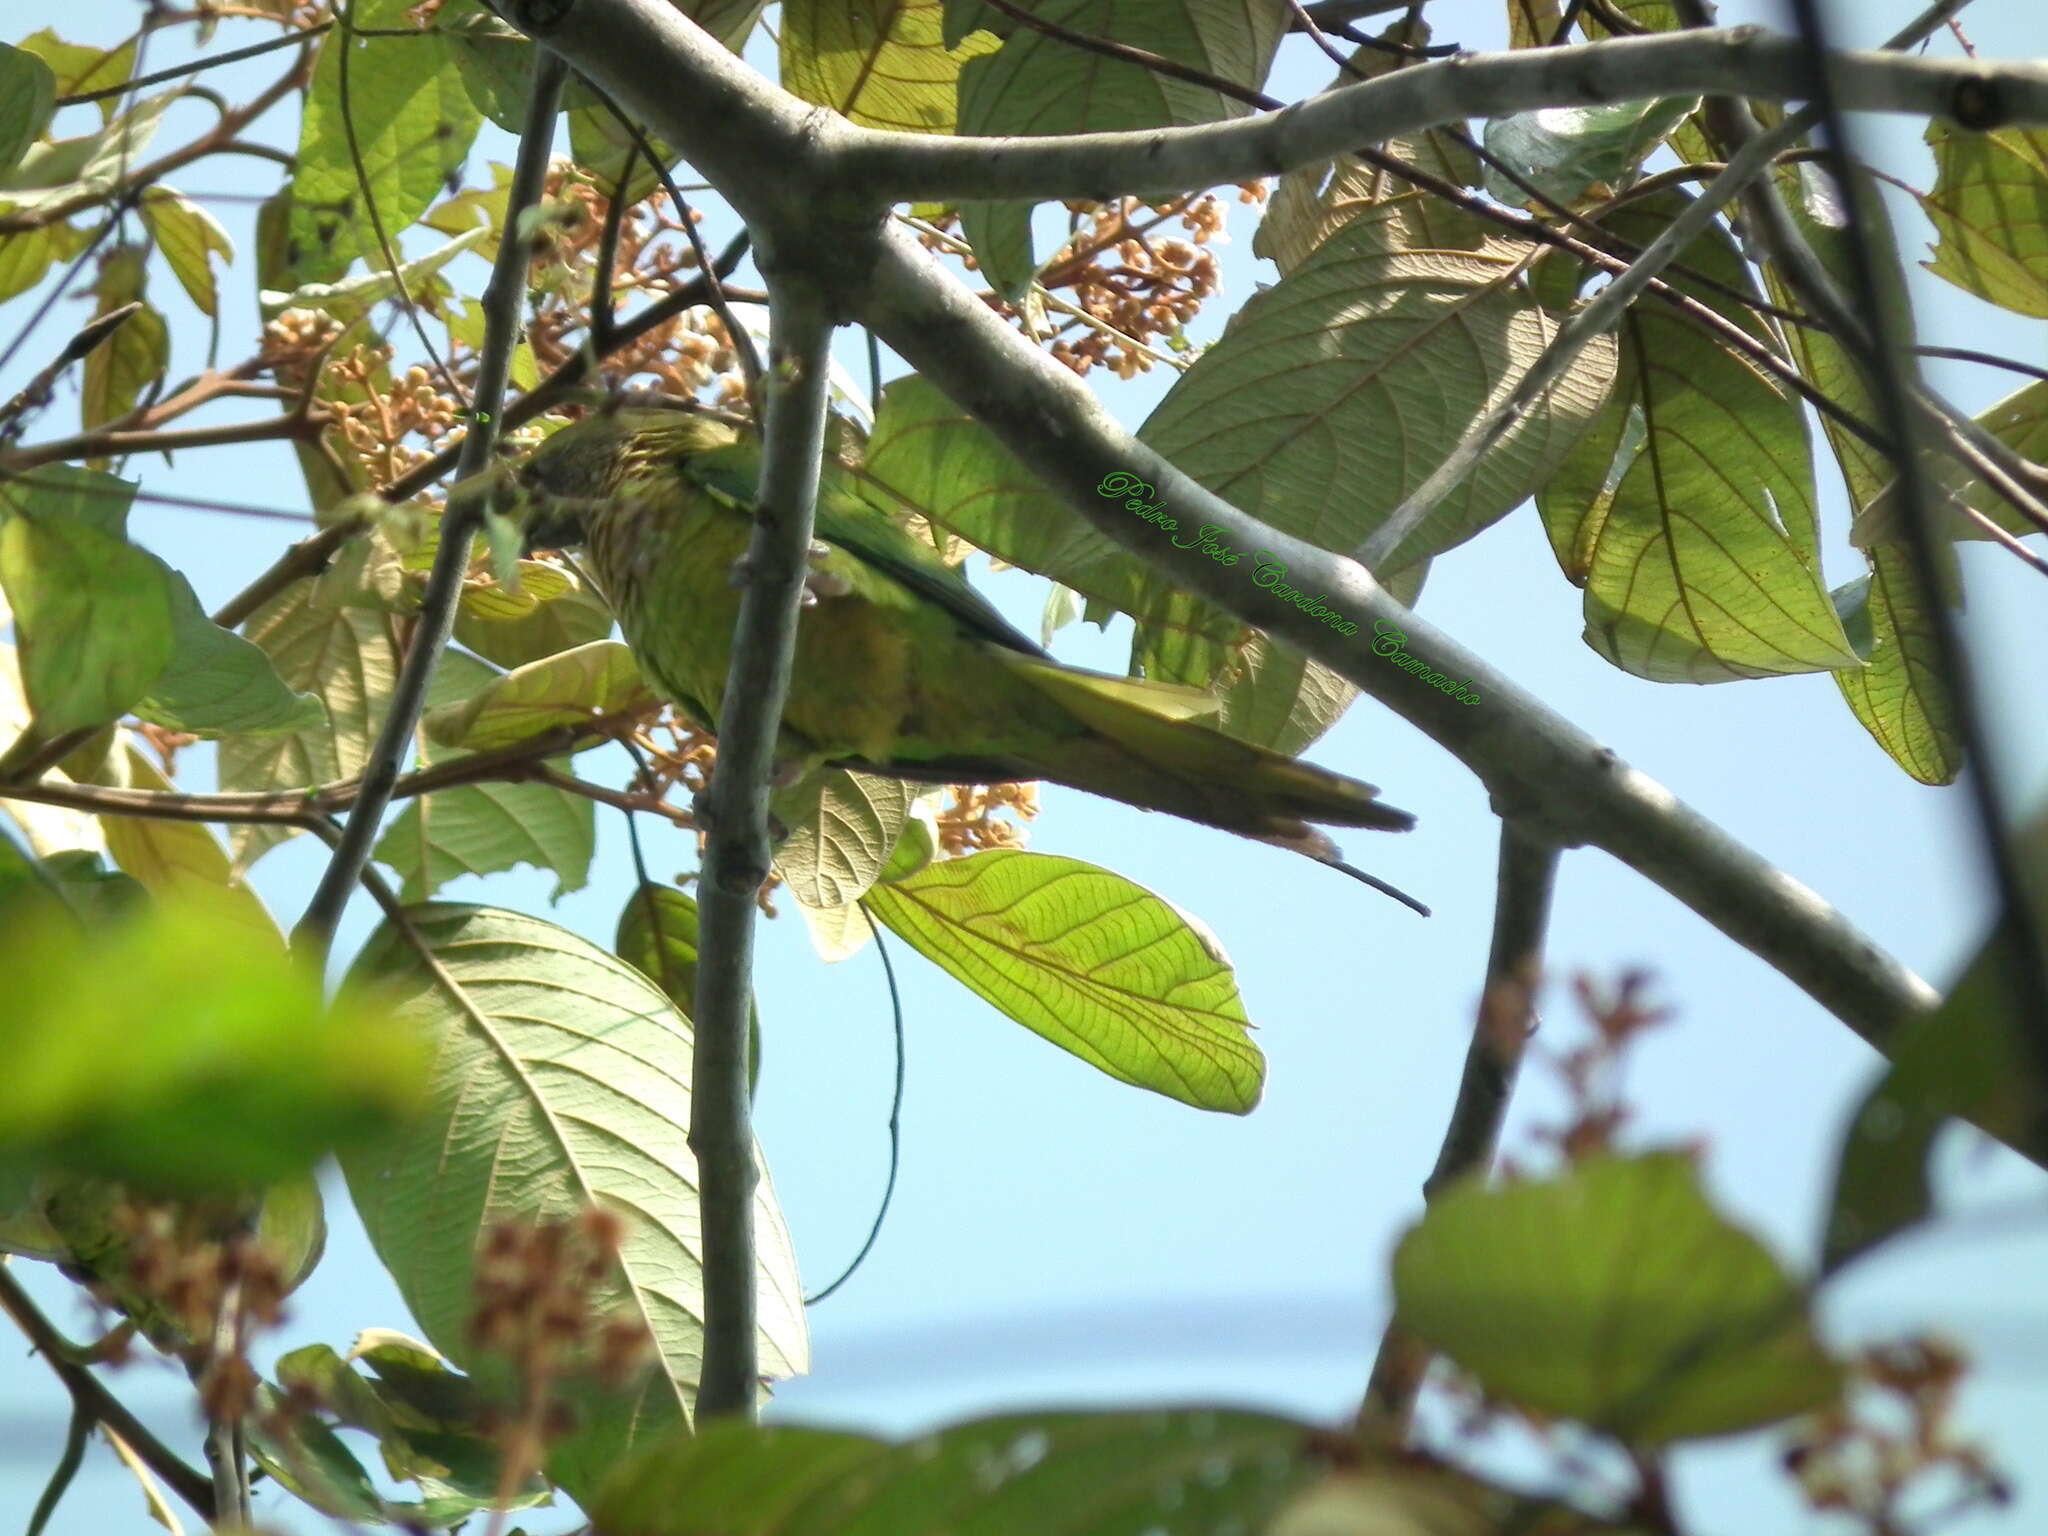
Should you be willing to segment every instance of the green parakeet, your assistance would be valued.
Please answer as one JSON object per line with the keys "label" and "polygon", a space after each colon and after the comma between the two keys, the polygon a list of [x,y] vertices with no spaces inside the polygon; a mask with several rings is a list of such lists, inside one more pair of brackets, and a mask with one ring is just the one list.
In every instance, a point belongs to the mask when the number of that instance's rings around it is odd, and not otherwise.
{"label": "green parakeet", "polygon": [[[828,462],[817,502],[814,556],[777,755],[787,767],[840,764],[919,781],[993,783],[1044,779],[1298,851],[1389,890],[1341,861],[1333,843],[1309,823],[1405,831],[1414,818],[1379,801],[1375,787],[1229,737],[1199,722],[1218,708],[1212,695],[1176,685],[1103,675],[1061,665],[1009,623],[931,548],[850,492]],[[760,474],[760,444],[711,418],[649,409],[602,410],[552,435],[517,472],[529,499],[528,547],[582,546],[644,673],[701,727],[715,730],[728,671],[740,593],[732,575],[750,540]]]}

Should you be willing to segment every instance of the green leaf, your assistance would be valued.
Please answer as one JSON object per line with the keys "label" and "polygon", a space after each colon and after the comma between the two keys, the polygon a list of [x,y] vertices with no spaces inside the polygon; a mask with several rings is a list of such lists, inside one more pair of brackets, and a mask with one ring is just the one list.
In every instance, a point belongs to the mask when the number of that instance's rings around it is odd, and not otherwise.
{"label": "green leaf", "polygon": [[34,54],[0,42],[0,176],[12,171],[25,153],[48,129],[57,93],[55,76],[48,64]]}
{"label": "green leaf", "polygon": [[1401,1241],[1392,1260],[1397,1323],[1478,1379],[1488,1393],[1540,1414],[1575,1419],[1639,1445],[1743,1431],[1822,1406],[1839,1395],[1842,1373],[1813,1335],[1802,1289],[1759,1242],[1715,1212],[1702,1193],[1696,1166],[1682,1153],[1655,1153],[1631,1158],[1602,1154],[1551,1178],[1492,1186],[1470,1177],[1446,1191]]}
{"label": "green leaf", "polygon": [[[307,788],[353,776],[362,770],[396,676],[397,659],[384,615],[362,608],[319,608],[312,604],[313,581],[294,583],[252,615],[243,628],[244,635],[267,655],[288,688],[315,690],[328,711],[325,723],[285,734],[226,736],[219,746],[218,775],[222,790],[247,791]],[[234,828],[229,842],[241,867],[292,833],[275,827],[250,825]]]}
{"label": "green leaf", "polygon": [[[694,899],[680,890],[649,882],[638,887],[621,911],[614,947],[617,954],[659,987],[686,1021],[693,1009],[699,959],[699,913]],[[757,1085],[760,1057],[760,1028],[757,1002],[750,999],[749,1044],[749,1089]]]}
{"label": "green leaf", "polygon": [[[1951,783],[1961,768],[1962,754],[1956,718],[1939,666],[1933,614],[1923,600],[1907,549],[1895,539],[1874,536],[1894,470],[1889,458],[1824,414],[1821,425],[1842,470],[1852,505],[1851,543],[1864,545],[1866,575],[1835,590],[1831,597],[1864,667],[1834,671],[1835,682],[1860,723],[1903,769],[1925,784]],[[1780,194],[1797,230],[1838,282],[1850,286],[1852,225],[1840,185],[1818,165],[1805,163],[1776,170]],[[1882,418],[1860,370],[1836,340],[1816,327],[1786,327],[1786,340],[1802,373],[1832,399],[1867,422]],[[1902,282],[1895,237],[1882,201],[1873,194],[1863,198],[1857,224],[1878,269],[1892,283]],[[1800,297],[1773,263],[1764,269],[1772,297],[1781,305],[1795,305]],[[1893,300],[1899,319],[1911,326],[1911,307],[1899,289]]]}
{"label": "green leaf", "polygon": [[[1478,249],[1417,249],[1402,202],[1371,205],[1341,224],[1276,286],[1253,297],[1223,336],[1179,379],[1139,432],[1144,441],[1206,487],[1251,515],[1330,550],[1348,554],[1364,541],[1534,362],[1557,332],[1558,322],[1515,278],[1529,249],[1519,242],[1486,238]],[[1546,481],[1593,421],[1613,378],[1613,347],[1604,340],[1588,348],[1484,461],[1381,564],[1393,573],[1461,543],[1494,522]]]}
{"label": "green leaf", "polygon": [[82,196],[104,201],[142,162],[142,155],[166,111],[183,93],[180,87],[145,100],[109,122],[100,132],[57,141],[39,141],[31,146],[12,170],[0,176],[0,211],[26,211],[72,201]]}
{"label": "green leaf", "polygon": [[996,848],[931,865],[915,875],[873,887],[863,899],[879,921],[1008,1016],[1115,1078],[1200,1108],[1246,1114],[1260,1098],[1264,1070],[1228,960],[1214,939],[1170,903],[1121,876],[1075,859]]}
{"label": "green leaf", "polygon": [[0,940],[0,1035],[9,1041],[9,1071],[0,1078],[0,1160],[31,1161],[170,1191],[224,1191],[301,1172],[336,1144],[383,1132],[418,1100],[421,1063],[416,1045],[381,1010],[360,1001],[325,1007],[319,978],[275,943],[253,943],[245,925],[221,920],[213,904],[189,896],[162,904],[134,923],[85,933],[70,917],[14,923]]}
{"label": "green leaf", "polygon": [[[170,900],[186,895],[207,901],[219,920],[246,929],[252,942],[274,945],[281,942],[280,930],[255,892],[233,871],[227,852],[205,823],[136,817],[107,817],[104,824],[109,854],[120,868],[161,899]],[[95,781],[113,787],[169,792],[176,787],[121,731],[116,733]]]}
{"label": "green leaf", "polygon": [[473,603],[466,598],[456,617],[455,636],[465,647],[503,667],[516,668],[608,637],[614,625],[610,611],[593,591],[572,580],[568,588],[555,595],[533,579],[535,562],[522,562],[522,587],[536,596],[535,606],[521,613],[497,604]]}
{"label": "green leaf", "polygon": [[858,125],[886,130],[951,134],[955,127],[957,83],[962,63],[999,47],[997,38],[980,32],[949,49],[942,38],[942,6],[938,0],[790,0],[784,10],[780,41],[783,87],[806,101],[832,108]]}
{"label": "green leaf", "polygon": [[[688,1024],[640,973],[562,928],[506,910],[433,904],[407,909],[422,950],[387,922],[375,933],[350,972],[353,981],[376,983],[402,1019],[433,1042],[436,1054],[430,1108],[402,1137],[341,1159],[363,1226],[430,1342],[495,1396],[509,1390],[512,1375],[503,1358],[475,1343],[470,1333],[481,1235],[496,1222],[570,1219],[595,1202],[626,1220],[617,1268],[584,1292],[598,1315],[622,1309],[651,1329],[660,1365],[636,1384],[607,1388],[581,1374],[559,1382],[578,1427],[552,1447],[548,1471],[578,1499],[587,1499],[617,1456],[683,1420],[694,1394],[703,1343],[695,1164],[687,1145],[691,1051]],[[763,1373],[781,1377],[804,1370],[807,1352],[801,1293],[786,1231],[765,1172],[756,1193]]]}
{"label": "green leaf", "polygon": [[[400,874],[404,901],[420,901],[457,877],[508,870],[523,862],[558,875],[551,901],[585,886],[595,843],[595,803],[549,784],[509,782],[461,785],[411,799],[375,845],[374,857]],[[501,674],[476,659],[451,651],[442,655],[430,686],[428,706],[460,708],[465,698],[495,685]],[[422,754],[429,764],[447,762],[465,754],[429,743]]]}
{"label": "green leaf", "polygon": [[[801,1533],[886,1532],[891,1536],[1035,1536],[1186,1531],[1266,1530],[1269,1517],[1330,1467],[1309,1425],[1230,1409],[1179,1408],[1117,1413],[1026,1413],[972,1420],[895,1447],[851,1432],[718,1421],[694,1436],[675,1435],[612,1472],[591,1512],[606,1536],[797,1536]],[[1390,1536],[1407,1536],[1412,1527],[1385,1527]]]}
{"label": "green leaf", "polygon": [[[252,1424],[252,1450],[288,1488],[324,1512],[355,1520],[436,1529],[454,1526],[481,1509],[526,1509],[551,1502],[553,1493],[537,1474],[503,1500],[496,1498],[504,1470],[501,1450],[486,1432],[483,1400],[473,1384],[427,1348],[386,1330],[367,1330],[345,1359],[323,1344],[309,1345],[281,1357],[276,1368],[279,1385],[319,1404],[314,1413],[285,1416],[284,1424]],[[377,1438],[387,1473],[397,1480],[415,1482],[424,1496],[420,1502],[385,1502],[373,1509],[374,1489],[327,1421],[364,1432]],[[375,1378],[360,1375],[358,1364],[368,1365]]]}
{"label": "green leaf", "polygon": [[287,293],[266,289],[259,294],[260,312],[269,319],[289,309],[314,309],[344,320],[357,319],[378,303],[396,294],[402,277],[407,292],[417,297],[423,280],[435,273],[459,255],[482,244],[493,232],[488,228],[474,228],[463,233],[431,251],[399,265],[395,278],[380,252],[370,252],[366,258],[370,270],[331,282],[304,283]]}
{"label": "green leaf", "polygon": [[1549,46],[1556,37],[1562,22],[1561,0],[1508,0],[1508,11],[1510,47],[1514,49]]}
{"label": "green leaf", "polygon": [[[40,58],[52,73],[54,96],[84,94],[123,85],[132,78],[137,46],[133,37],[112,49],[63,42],[52,29],[46,29],[22,39],[19,50]],[[110,122],[121,106],[121,98],[113,95],[96,103],[103,123]]]}
{"label": "green leaf", "polygon": [[775,799],[772,810],[790,834],[777,851],[774,865],[794,900],[813,908],[839,907],[858,900],[875,882],[898,843],[920,790],[900,779],[827,767]]}
{"label": "green leaf", "polygon": [[434,14],[433,25],[444,38],[473,105],[498,128],[515,135],[523,133],[532,74],[532,44],[521,34],[473,0],[453,0]]}
{"label": "green leaf", "polygon": [[[2021,979],[2021,929],[2017,915],[2008,908],[1992,928],[1939,1007],[1912,1019],[1886,1044],[1891,1063],[1854,1115],[1841,1147],[1824,1247],[1824,1268],[1830,1273],[1894,1235],[1933,1215],[1935,1207],[1928,1160],[1951,1115],[1965,1119],[2037,1162],[2048,1159],[2048,1141],[2043,1138],[2048,1089],[2022,1030],[2038,1020]],[[2035,943],[2048,950],[2048,809],[2039,809],[2013,838],[2023,881],[2028,883],[2038,923]]]}
{"label": "green leaf", "polygon": [[197,308],[210,317],[218,314],[218,292],[210,258],[217,253],[226,264],[233,260],[233,245],[225,230],[203,207],[162,184],[150,188],[144,195],[140,210],[166,260]]}
{"label": "green leaf", "polygon": [[[144,389],[160,381],[169,361],[169,333],[163,317],[145,301],[142,308],[131,315],[85,357],[82,372],[80,420],[88,428],[116,420],[131,411]],[[95,319],[143,297],[147,283],[143,250],[133,246],[117,248],[104,259],[94,290],[98,298]]]}
{"label": "green leaf", "polygon": [[[1252,631],[1249,640],[1227,652],[1217,673],[1201,682],[1217,693],[1223,704],[1213,724],[1227,734],[1292,756],[1299,753],[1327,732],[1357,698],[1361,690],[1333,670],[1262,632]],[[1177,681],[1177,673],[1164,667],[1146,674]]]}
{"label": "green leaf", "polygon": [[80,482],[110,479],[66,467],[41,470],[32,482],[19,480],[0,502],[0,584],[14,610],[25,691],[37,732],[45,738],[111,721],[138,701],[164,669],[175,649],[174,618],[164,565],[155,557],[67,512],[62,503]]}
{"label": "green leaf", "polygon": [[[1588,107],[1547,108],[1488,121],[1484,134],[1485,148],[1529,184],[1558,203],[1574,204],[1589,196],[1623,189],[1634,181],[1642,163],[1699,105],[1699,97],[1628,101]],[[1482,184],[1489,195],[1513,207],[1533,202],[1529,193],[1489,165]]]}
{"label": "green leaf", "polygon": [[[104,850],[105,842],[100,820],[96,815],[59,806],[0,798],[0,812],[5,812],[20,829],[31,851],[45,859],[68,850]],[[27,749],[25,737],[31,718],[14,647],[0,643],[0,761],[4,761],[19,741]],[[44,781],[58,785],[73,782],[61,768],[47,770]],[[0,823],[0,858],[7,857],[12,845],[5,823]],[[11,618],[5,599],[4,587],[0,587],[0,626]]]}
{"label": "green leaf", "polygon": [[[967,61],[960,73],[958,132],[973,135],[1045,135],[1189,125],[1242,116],[1252,108],[1231,96],[1084,50],[1022,27],[1009,35],[999,50]],[[1252,89],[1262,84],[1288,22],[1284,10],[1249,0],[1051,0],[1034,11],[1042,20],[1084,35],[1139,42],[1150,51]],[[963,226],[984,271],[1007,299],[1020,297],[1035,264],[1031,255],[1028,204],[963,202]],[[963,42],[956,24],[945,42]],[[1154,193],[1188,189],[1144,187]]]}
{"label": "green leaf", "polygon": [[[356,35],[360,31],[413,31],[408,0],[357,0],[351,8],[352,27],[337,26],[323,38],[302,120],[289,222],[289,281],[293,286],[334,281],[361,255],[383,267],[377,225],[396,249],[399,235],[426,211],[450,174],[464,163],[481,118],[467,94],[448,40],[432,29],[401,37]],[[345,57],[348,92],[342,89]]]}
{"label": "green leaf", "polygon": [[[1566,576],[1585,587],[1586,642],[1622,670],[1657,681],[1702,683],[1860,665],[1818,574],[1810,446],[1801,402],[1788,389],[1686,319],[1656,306],[1636,306],[1622,321],[1620,377],[1599,421],[1536,498]],[[1746,269],[1726,234],[1715,231],[1694,241],[1682,255],[1687,265],[1724,281],[1746,285]],[[1682,204],[1682,193],[1664,193],[1612,215],[1606,222],[1626,237],[1646,244]],[[1752,327],[1756,319],[1719,294],[1704,290],[1694,296]]]}
{"label": "green leaf", "polygon": [[602,640],[544,658],[489,681],[466,698],[430,711],[424,722],[425,733],[433,742],[480,751],[512,747],[565,726],[590,725],[593,741],[602,722],[653,707],[660,701],[645,682],[630,649],[618,641]]}
{"label": "green leaf", "polygon": [[54,263],[76,257],[91,237],[67,224],[57,223],[10,235],[0,242],[0,303],[14,297],[39,283]]}
{"label": "green leaf", "polygon": [[1941,237],[1928,270],[1975,295],[2008,310],[2033,317],[2048,317],[2048,141],[2039,130],[2013,128],[1982,134],[1959,128],[1940,117],[1929,123],[1925,139],[1934,152],[1937,171],[1935,187],[1919,201]]}
{"label": "green leaf", "polygon": [[187,578],[175,571],[167,572],[175,644],[172,659],[134,710],[139,716],[161,726],[206,737],[275,734],[316,729],[325,723],[325,711],[316,695],[295,691],[282,680],[266,654],[250,641],[214,623],[201,606]]}

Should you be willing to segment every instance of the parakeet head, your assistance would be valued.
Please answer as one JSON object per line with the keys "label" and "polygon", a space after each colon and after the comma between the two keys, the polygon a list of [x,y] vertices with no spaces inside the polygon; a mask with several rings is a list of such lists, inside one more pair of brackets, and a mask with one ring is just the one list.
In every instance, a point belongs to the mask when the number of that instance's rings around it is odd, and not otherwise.
{"label": "parakeet head", "polygon": [[645,473],[655,462],[673,463],[734,441],[734,429],[714,419],[675,411],[624,408],[601,410],[554,433],[530,454],[517,473],[518,483],[531,496],[524,541],[528,549],[569,547],[585,543],[588,516],[616,491],[622,476]]}

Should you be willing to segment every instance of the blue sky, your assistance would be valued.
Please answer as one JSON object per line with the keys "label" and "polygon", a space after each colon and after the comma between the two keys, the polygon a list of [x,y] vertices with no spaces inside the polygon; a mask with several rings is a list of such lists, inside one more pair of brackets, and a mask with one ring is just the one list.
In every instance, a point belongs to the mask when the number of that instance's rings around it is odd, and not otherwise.
{"label": "blue sky", "polygon": [[[1270,1069],[1264,1102],[1247,1118],[1210,1116],[1118,1084],[1007,1021],[899,945],[909,1048],[901,1179],[888,1225],[862,1272],[813,1314],[815,1374],[780,1389],[777,1417],[904,1431],[962,1415],[1029,1405],[1220,1399],[1332,1420],[1354,1407],[1384,1316],[1387,1253],[1416,1213],[1455,1085],[1486,951],[1498,830],[1481,786],[1455,759],[1368,698],[1307,755],[1373,782],[1420,821],[1411,835],[1350,838],[1351,856],[1434,906],[1427,921],[1297,857],[1052,787],[1030,845],[1106,864],[1204,918],[1230,951]],[[1918,787],[1881,754],[1822,675],[1705,688],[1661,686],[1621,675],[1580,642],[1579,595],[1561,577],[1527,506],[1436,565],[1420,605],[1429,618],[1827,899],[1923,975],[1942,985],[1972,948],[1988,914],[1963,792]],[[1635,1144],[1705,1139],[1715,1197],[1795,1265],[1811,1263],[1839,1130],[1878,1067],[1875,1054],[1788,982],[1606,854],[1566,856],[1548,946],[1553,975],[1649,967],[1676,1020],[1644,1042],[1628,1072]],[[2048,1238],[2042,1177],[2010,1155],[1959,1135],[1944,1148],[1945,1187],[1956,1206],[1978,1212],[1869,1260],[1832,1289],[1823,1315],[1842,1344],[1938,1324],[1977,1356],[1962,1415],[2020,1477],[2021,1506],[1956,1531],[2042,1529],[2048,1476],[2048,1318],[2038,1304]],[[765,1038],[758,1126],[809,1287],[831,1278],[861,1242],[882,1185],[891,1061],[884,981],[873,950],[828,968],[789,912],[762,933],[758,983]],[[2010,791],[2029,806],[2048,793],[2041,578],[1983,545],[1967,546],[1968,632]],[[1761,1434],[1681,1454],[1678,1486],[1701,1531],[1808,1530],[1774,1470],[1776,1436]],[[328,1259],[297,1299],[279,1348],[410,1323],[335,1185]],[[266,566],[291,533],[275,525],[138,506],[132,525],[215,603]],[[65,1403],[52,1378],[30,1361],[0,1372],[0,1526],[23,1518],[62,1442]],[[605,815],[590,887],[548,908],[552,878],[519,872],[442,893],[538,912],[605,943],[632,879],[622,826]],[[305,493],[288,451],[266,446],[130,466],[151,488],[297,507]],[[1918,276],[1922,337],[2048,363],[2048,331]],[[53,1530],[132,1529],[142,1510],[127,1476],[98,1444]],[[2016,0],[1987,0],[1966,15],[1972,39],[1989,56],[2048,55],[2048,14]],[[255,884],[288,924],[310,895],[320,851],[301,838],[256,866]],[[196,1455],[196,1436],[175,1377],[134,1368],[115,1387]],[[229,276],[224,361],[246,347],[251,208],[216,203],[242,254]],[[1231,307],[1274,272],[1250,256],[1251,210],[1233,206],[1223,274]],[[1488,47],[1501,35],[1497,4],[1448,0],[1431,8],[1438,35]],[[103,41],[131,24],[137,8],[119,0],[74,0],[59,23],[67,39]],[[1534,1059],[1517,1096],[1506,1143],[1561,1114],[1554,1075]],[[1823,551],[1831,585],[1857,574],[1841,498],[1823,463]],[[1916,125],[1865,123],[1888,168],[1923,186],[1930,176]],[[269,190],[270,165],[219,160],[181,181],[192,190]],[[1972,410],[2009,392],[2007,377],[1936,363],[1933,379]],[[1034,631],[1045,584],[1017,572],[982,579],[1014,620]],[[155,288],[179,339],[173,373],[198,366],[204,333],[170,283]],[[1064,659],[1120,670],[1129,633],[1063,633]],[[1918,7],[1891,1],[1836,9],[1858,42],[1876,41]],[[1276,95],[1319,89],[1328,64],[1297,42],[1283,55]],[[1154,376],[1103,394],[1134,429],[1167,382]],[[1562,988],[1552,988],[1541,1043],[1573,1044],[1582,1027]],[[684,838],[650,826],[649,860],[659,876],[693,865]],[[25,1263],[24,1278],[66,1324],[83,1324],[53,1273]],[[65,304],[15,374],[30,370],[84,310]],[[265,59],[212,82],[229,94],[270,77]],[[350,954],[372,925],[359,900],[338,939]],[[1902,204],[1902,244],[1921,255],[1927,226]],[[624,761],[590,756],[581,771],[617,781]],[[266,35],[230,21],[215,51]],[[259,135],[288,144],[292,120],[277,113]],[[529,1530],[567,1529],[564,1513],[526,1522]],[[477,159],[509,157],[490,131]],[[184,56],[159,42],[150,68]],[[864,378],[857,339],[841,355]],[[68,398],[38,432],[62,429]]]}

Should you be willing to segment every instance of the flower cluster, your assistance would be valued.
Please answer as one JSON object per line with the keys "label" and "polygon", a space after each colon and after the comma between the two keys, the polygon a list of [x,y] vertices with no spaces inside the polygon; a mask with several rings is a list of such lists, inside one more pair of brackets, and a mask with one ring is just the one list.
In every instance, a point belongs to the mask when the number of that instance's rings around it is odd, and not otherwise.
{"label": "flower cluster", "polygon": [[609,1386],[621,1386],[651,1361],[651,1343],[643,1320],[627,1310],[599,1311],[593,1301],[616,1275],[625,1226],[616,1214],[593,1207],[572,1218],[554,1221],[503,1221],[488,1227],[479,1250],[473,1280],[476,1303],[469,1330],[472,1342],[507,1355],[536,1394],[543,1384],[567,1372],[591,1372]]}
{"label": "flower cluster", "polygon": [[[1184,332],[1208,298],[1220,291],[1216,253],[1203,247],[1225,241],[1226,205],[1213,193],[1200,193],[1149,204],[1134,197],[1100,203],[1076,199],[1065,204],[1072,216],[1070,239],[1037,276],[1040,287],[1067,300],[1079,314],[1048,306],[1044,318],[1053,358],[1084,376],[1099,364],[1126,380],[1153,367],[1157,343],[1178,352],[1188,347]],[[1266,185],[1257,182],[1239,186],[1239,202],[1263,202]],[[1020,310],[990,292],[981,298],[1006,316],[1023,322]],[[955,241],[927,234],[919,236],[934,249],[955,250]],[[1176,219],[1186,237],[1162,235],[1161,225]],[[963,254],[962,261],[972,271],[980,265],[972,254]],[[938,222],[942,231],[955,222],[950,215]]]}
{"label": "flower cluster", "polygon": [[947,857],[959,856],[985,848],[1022,848],[1027,838],[1023,827],[1017,824],[1035,819],[1039,811],[1039,787],[1036,781],[990,785],[960,784],[947,786],[952,800],[936,817],[940,845]]}

